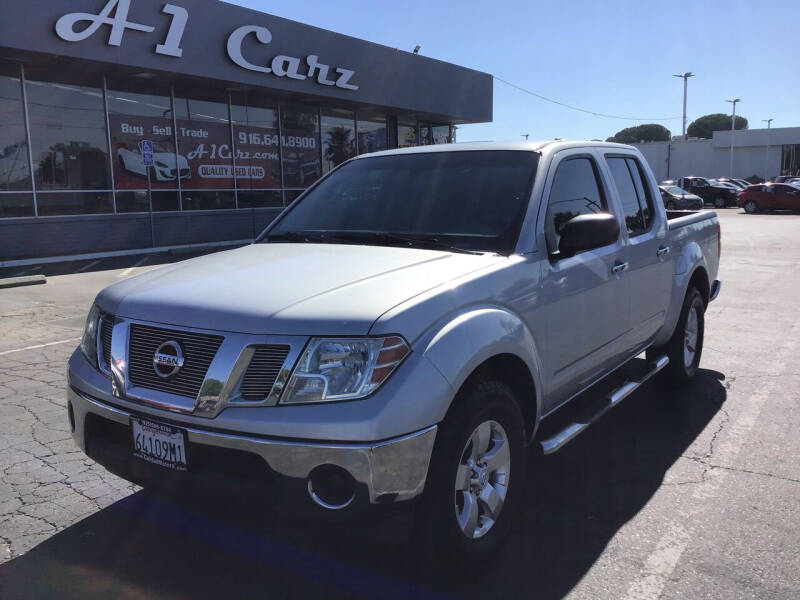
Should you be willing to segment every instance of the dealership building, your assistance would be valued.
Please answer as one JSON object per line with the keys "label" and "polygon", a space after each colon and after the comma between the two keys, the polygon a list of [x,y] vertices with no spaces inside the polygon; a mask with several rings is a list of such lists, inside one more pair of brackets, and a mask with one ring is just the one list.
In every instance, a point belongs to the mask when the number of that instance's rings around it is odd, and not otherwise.
{"label": "dealership building", "polygon": [[679,138],[662,142],[645,142],[633,145],[639,149],[646,158],[656,177],[660,181],[694,175],[715,178],[720,177],[747,178],[755,176],[765,180],[770,180],[779,175],[800,176],[800,126],[779,128],[729,131],[714,131],[711,139],[693,139],[683,140]]}
{"label": "dealership building", "polygon": [[358,154],[398,147],[453,142],[455,125],[492,121],[492,77],[483,73],[214,0],[51,0],[33,3],[27,0],[3,0],[0,23],[0,265],[26,259],[248,241],[308,186],[339,163]]}

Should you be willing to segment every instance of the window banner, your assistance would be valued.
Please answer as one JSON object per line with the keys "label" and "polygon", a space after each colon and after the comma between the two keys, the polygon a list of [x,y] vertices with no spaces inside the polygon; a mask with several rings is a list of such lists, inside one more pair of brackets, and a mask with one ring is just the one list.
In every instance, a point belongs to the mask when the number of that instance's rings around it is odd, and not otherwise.
{"label": "window banner", "polygon": [[151,140],[153,144],[153,165],[150,169],[151,184],[154,189],[177,189],[178,170],[184,179],[188,174],[188,164],[185,157],[178,157],[176,162],[172,118],[167,118],[110,114],[109,118],[115,186],[119,190],[145,189],[147,185],[147,173],[141,149],[141,140]]}

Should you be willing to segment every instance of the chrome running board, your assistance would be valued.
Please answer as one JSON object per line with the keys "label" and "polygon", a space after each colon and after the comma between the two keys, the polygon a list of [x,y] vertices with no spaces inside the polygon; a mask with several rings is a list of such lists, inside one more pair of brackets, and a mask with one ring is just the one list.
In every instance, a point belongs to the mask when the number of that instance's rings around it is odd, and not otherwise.
{"label": "chrome running board", "polygon": [[668,365],[669,359],[665,354],[653,362],[648,362],[643,373],[625,382],[603,398],[597,405],[592,407],[580,418],[571,420],[558,432],[540,441],[541,448],[545,455],[554,453],[563,447],[587,429],[593,423],[618,404],[661,370]]}

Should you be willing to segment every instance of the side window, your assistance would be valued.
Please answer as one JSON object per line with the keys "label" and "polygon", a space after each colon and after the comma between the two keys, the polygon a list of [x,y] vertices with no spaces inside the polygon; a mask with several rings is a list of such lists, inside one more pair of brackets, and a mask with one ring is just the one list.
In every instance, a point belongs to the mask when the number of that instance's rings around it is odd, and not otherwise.
{"label": "side window", "polygon": [[646,230],[645,223],[633,178],[626,159],[619,157],[612,157],[607,159],[608,164],[610,169],[620,198],[627,230],[629,235],[634,236],[642,233]]}
{"label": "side window", "polygon": [[566,159],[560,163],[554,176],[549,198],[545,228],[545,232],[548,248],[551,253],[557,250],[560,239],[560,232],[566,222],[579,215],[608,212],[606,202],[602,190],[594,161],[585,157]]}
{"label": "side window", "polygon": [[654,207],[649,186],[647,185],[645,176],[643,170],[639,161],[633,158],[627,158],[626,160],[635,185],[644,222],[645,230],[649,230],[654,220]]}

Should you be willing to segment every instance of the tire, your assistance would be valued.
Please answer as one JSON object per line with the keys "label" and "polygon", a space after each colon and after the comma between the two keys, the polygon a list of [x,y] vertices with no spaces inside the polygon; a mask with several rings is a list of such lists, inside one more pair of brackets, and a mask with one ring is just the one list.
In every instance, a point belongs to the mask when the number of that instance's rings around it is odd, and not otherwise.
{"label": "tire", "polygon": [[[648,359],[652,360],[666,353],[669,359],[669,363],[665,370],[670,384],[674,387],[682,387],[688,385],[692,380],[698,369],[702,353],[704,334],[704,318],[705,304],[699,291],[695,287],[690,287],[686,294],[675,330],[672,336],[665,346],[658,348],[648,349],[647,354]],[[687,326],[690,334],[694,328],[694,339],[690,342],[690,338],[687,334]],[[693,352],[687,352],[688,348],[693,348]],[[691,322],[696,323],[693,328]]]}
{"label": "tire", "polygon": [[673,201],[668,201],[666,208],[668,210],[677,210],[677,206],[675,202]]}
{"label": "tire", "polygon": [[758,207],[756,203],[752,200],[748,200],[744,205],[744,209],[746,213],[750,214],[754,214],[758,211]]}
{"label": "tire", "polygon": [[716,196],[713,200],[713,204],[715,208],[719,209],[726,208],[727,206],[727,201],[724,196]]}
{"label": "tire", "polygon": [[[466,385],[459,393],[438,432],[417,522],[419,538],[427,558],[449,571],[476,572],[485,568],[487,562],[497,555],[497,550],[510,532],[521,502],[525,479],[526,451],[524,419],[515,394],[506,383],[494,379],[483,379]],[[475,471],[468,463],[476,456],[480,467],[485,454],[489,467]],[[496,504],[498,496],[503,500],[498,511],[494,516],[488,506]],[[481,452],[482,440],[487,440],[485,449]],[[500,465],[499,469],[492,471],[491,467]]]}

